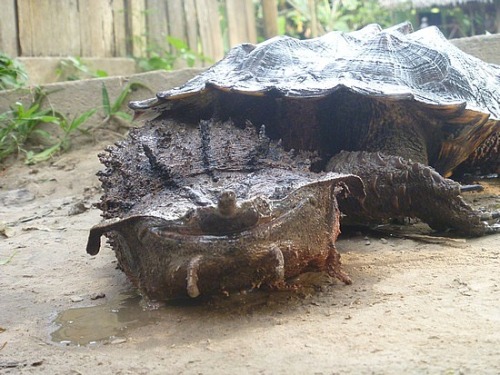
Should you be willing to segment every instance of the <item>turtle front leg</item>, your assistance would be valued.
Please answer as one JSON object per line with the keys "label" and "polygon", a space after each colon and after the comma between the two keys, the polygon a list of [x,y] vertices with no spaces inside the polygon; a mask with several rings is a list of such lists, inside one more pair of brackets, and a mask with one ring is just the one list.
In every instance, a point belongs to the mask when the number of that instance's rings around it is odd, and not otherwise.
{"label": "turtle front leg", "polygon": [[366,197],[363,202],[350,198],[339,200],[339,207],[349,221],[356,223],[375,224],[391,218],[418,218],[434,229],[440,231],[452,230],[466,236],[479,236],[496,231],[484,221],[484,215],[475,210],[464,201],[460,195],[460,184],[452,180],[444,178],[432,168],[423,164],[405,160],[400,157],[367,152],[342,152],[330,159],[326,170],[341,173],[352,173],[360,176],[365,185]]}

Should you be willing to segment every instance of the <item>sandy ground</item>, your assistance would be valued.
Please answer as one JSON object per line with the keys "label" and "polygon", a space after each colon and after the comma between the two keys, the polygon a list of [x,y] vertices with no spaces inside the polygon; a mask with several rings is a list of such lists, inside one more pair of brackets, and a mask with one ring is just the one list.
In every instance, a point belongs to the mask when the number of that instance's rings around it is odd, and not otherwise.
{"label": "sandy ground", "polygon": [[[99,183],[94,174],[101,168],[96,156],[103,144],[80,147],[52,162],[30,167],[18,163],[0,173],[0,263],[0,373],[105,374],[474,374],[500,374],[500,234],[439,245],[390,236],[378,237],[371,233],[341,237],[338,244],[346,270],[354,280],[353,285],[346,286],[321,275],[306,275],[302,278],[303,288],[293,292],[256,292],[197,303],[171,303],[154,310],[146,309],[116,265],[114,254],[106,246],[96,258],[86,255],[85,246],[89,228],[100,221],[99,211],[92,206],[100,198]],[[499,195],[488,197],[499,207]]]}

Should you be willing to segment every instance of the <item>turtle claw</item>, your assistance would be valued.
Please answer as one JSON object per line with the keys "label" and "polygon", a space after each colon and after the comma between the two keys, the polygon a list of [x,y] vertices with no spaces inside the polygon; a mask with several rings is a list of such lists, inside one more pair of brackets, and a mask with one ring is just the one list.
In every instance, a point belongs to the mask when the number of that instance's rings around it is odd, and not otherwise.
{"label": "turtle claw", "polygon": [[500,233],[500,223],[496,223],[491,225],[486,224],[485,227],[485,234],[496,234]]}
{"label": "turtle claw", "polygon": [[487,212],[481,213],[481,220],[483,221],[487,221],[494,220],[500,218],[500,212],[496,211],[498,212]]}
{"label": "turtle claw", "polygon": [[460,185],[460,191],[461,193],[466,192],[480,192],[484,190],[484,188],[482,185],[478,184],[471,184],[467,185]]}

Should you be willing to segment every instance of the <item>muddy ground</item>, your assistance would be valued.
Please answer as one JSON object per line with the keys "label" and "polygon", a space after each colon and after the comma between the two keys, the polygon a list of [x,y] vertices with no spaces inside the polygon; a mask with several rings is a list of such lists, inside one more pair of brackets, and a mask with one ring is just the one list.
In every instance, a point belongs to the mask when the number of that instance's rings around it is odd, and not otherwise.
{"label": "muddy ground", "polygon": [[[301,281],[304,287],[296,291],[268,293],[259,292],[214,299],[200,303],[173,303],[154,309],[147,309],[116,265],[114,253],[106,246],[95,258],[85,254],[85,246],[89,228],[100,221],[100,212],[93,205],[99,200],[100,188],[95,174],[101,167],[95,155],[111,140],[104,140],[97,144],[81,145],[52,162],[29,167],[19,162],[0,173],[0,373],[103,374],[415,374],[500,374],[500,235],[435,244],[367,232],[341,236],[338,245],[346,270],[355,282],[349,287],[322,275],[305,275]],[[472,197],[498,206],[500,202],[497,189]]]}

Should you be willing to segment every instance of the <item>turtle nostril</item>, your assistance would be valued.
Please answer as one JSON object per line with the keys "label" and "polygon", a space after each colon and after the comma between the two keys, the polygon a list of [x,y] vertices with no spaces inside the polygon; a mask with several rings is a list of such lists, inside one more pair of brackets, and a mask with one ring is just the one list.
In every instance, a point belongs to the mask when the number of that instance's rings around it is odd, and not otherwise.
{"label": "turtle nostril", "polygon": [[229,217],[233,216],[236,212],[237,207],[236,200],[236,195],[233,191],[229,190],[228,191],[224,191],[219,198],[218,203],[218,210],[220,215],[225,217]]}

